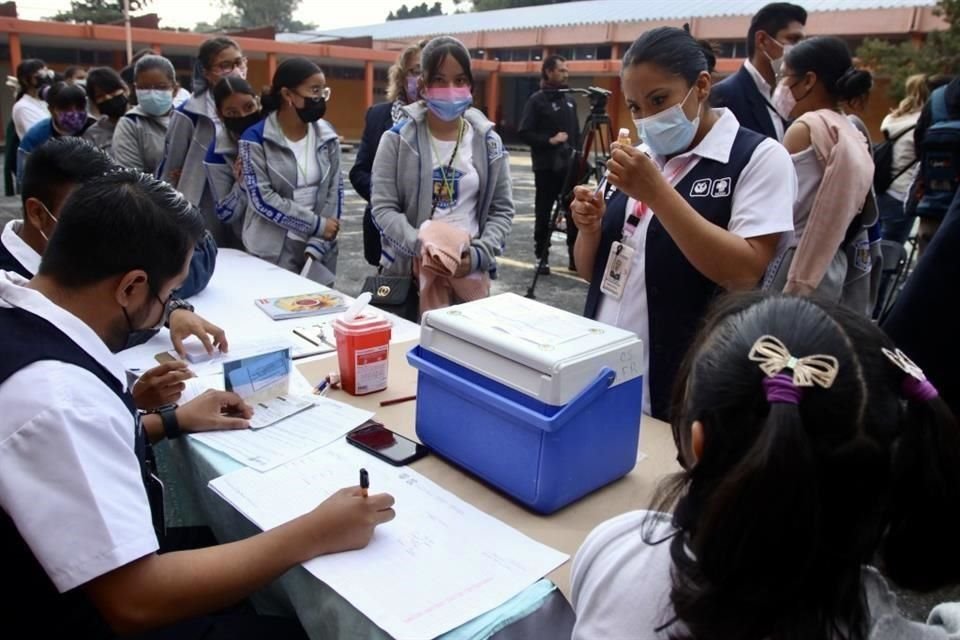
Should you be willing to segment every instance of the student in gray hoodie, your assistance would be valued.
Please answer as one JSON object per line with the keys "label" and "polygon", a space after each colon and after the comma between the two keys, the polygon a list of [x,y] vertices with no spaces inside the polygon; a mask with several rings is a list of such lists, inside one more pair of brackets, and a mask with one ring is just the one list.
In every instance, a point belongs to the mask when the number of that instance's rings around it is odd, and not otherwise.
{"label": "student in gray hoodie", "polygon": [[203,164],[209,147],[214,144],[216,135],[222,130],[222,124],[217,114],[211,90],[222,78],[229,76],[246,77],[247,61],[236,42],[227,37],[217,37],[206,41],[200,46],[193,76],[193,96],[173,112],[166,137],[163,161],[157,171],[157,177],[171,184],[202,212],[208,229],[214,236],[219,246],[241,248],[240,243],[229,227],[222,224],[216,216],[212,193],[209,188]]}
{"label": "student in gray hoodie", "polygon": [[441,36],[428,42],[421,54],[420,100],[403,108],[409,117],[384,133],[373,164],[371,201],[374,220],[382,236],[381,269],[385,275],[412,275],[414,259],[420,256],[419,228],[427,220],[440,220],[467,230],[472,240],[462,255],[456,278],[478,273],[496,276],[496,256],[501,254],[511,229],[514,210],[508,155],[491,122],[479,111],[471,108],[473,80],[468,49],[459,41],[449,36]]}
{"label": "student in gray hoodie", "polygon": [[173,65],[167,58],[155,55],[148,55],[141,58],[135,65],[135,86],[137,97],[137,105],[118,120],[110,152],[112,160],[122,167],[141,171],[153,175],[162,161],[166,136],[173,109],[173,99],[178,89]]}
{"label": "student in gray hoodie", "polygon": [[90,102],[100,115],[99,120],[84,132],[83,138],[101,150],[109,154],[117,124],[126,112],[128,108],[129,89],[120,76],[114,69],[107,67],[99,67],[90,70],[87,76],[86,89]]}
{"label": "student in gray hoodie", "polygon": [[340,170],[341,152],[338,135],[323,117],[330,94],[322,70],[306,58],[290,58],[278,65],[270,91],[262,97],[261,103],[266,119],[246,130],[239,144],[243,188],[246,192],[248,204],[243,224],[242,241],[249,253],[327,286],[333,286],[338,253],[337,236],[339,232],[343,193],[343,182]]}

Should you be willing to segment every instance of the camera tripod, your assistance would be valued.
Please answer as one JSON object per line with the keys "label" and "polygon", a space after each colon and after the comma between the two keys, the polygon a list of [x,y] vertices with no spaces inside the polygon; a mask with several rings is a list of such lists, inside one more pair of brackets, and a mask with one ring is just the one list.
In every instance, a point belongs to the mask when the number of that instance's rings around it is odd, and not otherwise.
{"label": "camera tripod", "polygon": [[[563,230],[570,234],[569,225],[573,224],[572,219],[567,217],[574,187],[588,182],[591,176],[595,177],[598,183],[603,178],[612,143],[616,140],[613,132],[611,120],[606,112],[606,101],[611,92],[591,86],[589,89],[566,89],[560,91],[585,95],[590,98],[591,109],[581,130],[582,148],[568,152],[567,171],[563,186],[557,198],[551,215],[546,248],[543,252],[534,271],[534,277],[525,295],[528,299],[536,299],[535,290],[542,270],[548,262],[553,233]],[[560,225],[564,220],[568,226],[565,230]]]}

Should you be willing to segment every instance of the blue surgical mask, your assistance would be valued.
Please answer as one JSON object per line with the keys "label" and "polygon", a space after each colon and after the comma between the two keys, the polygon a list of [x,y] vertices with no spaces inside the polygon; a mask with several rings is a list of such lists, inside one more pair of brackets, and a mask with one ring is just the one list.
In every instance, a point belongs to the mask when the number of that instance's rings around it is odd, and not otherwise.
{"label": "blue surgical mask", "polygon": [[639,137],[654,153],[660,156],[671,156],[687,150],[695,137],[700,121],[698,108],[698,116],[692,121],[688,119],[682,107],[693,91],[693,86],[685,97],[677,104],[661,112],[651,116],[634,120]]}
{"label": "blue surgical mask", "polygon": [[449,122],[461,117],[472,104],[472,95],[469,87],[445,87],[441,88],[427,88],[424,96],[428,109],[441,120]]}
{"label": "blue surgical mask", "polygon": [[157,117],[167,115],[173,107],[173,94],[171,91],[157,90],[138,90],[136,91],[138,104],[143,111],[149,115]]}

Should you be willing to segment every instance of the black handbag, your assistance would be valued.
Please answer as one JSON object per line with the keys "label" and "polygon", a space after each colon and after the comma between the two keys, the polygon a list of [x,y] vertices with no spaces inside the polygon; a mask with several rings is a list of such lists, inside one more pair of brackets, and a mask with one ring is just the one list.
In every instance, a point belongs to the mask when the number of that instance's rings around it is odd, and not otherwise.
{"label": "black handbag", "polygon": [[371,293],[372,297],[370,304],[378,308],[404,318],[412,322],[419,322],[419,286],[412,276],[387,276],[379,274],[365,278],[361,291]]}

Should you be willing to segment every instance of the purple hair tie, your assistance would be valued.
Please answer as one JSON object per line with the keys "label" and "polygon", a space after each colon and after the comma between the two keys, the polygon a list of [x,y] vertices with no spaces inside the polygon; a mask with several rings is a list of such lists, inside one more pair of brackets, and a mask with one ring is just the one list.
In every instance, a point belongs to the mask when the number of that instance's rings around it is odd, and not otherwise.
{"label": "purple hair tie", "polygon": [[933,400],[939,397],[939,393],[933,384],[927,379],[920,380],[910,375],[906,375],[903,380],[901,390],[906,399],[921,402],[925,402]]}
{"label": "purple hair tie", "polygon": [[803,390],[795,384],[791,375],[780,373],[770,377],[766,377],[762,380],[762,384],[765,391],[768,402],[772,404],[777,403],[791,404],[798,405],[801,399]]}
{"label": "purple hair tie", "polygon": [[914,363],[901,349],[890,350],[883,347],[882,352],[889,360],[906,374],[901,385],[901,393],[906,399],[921,402],[931,401],[939,397],[938,391],[928,379],[920,367]]}

